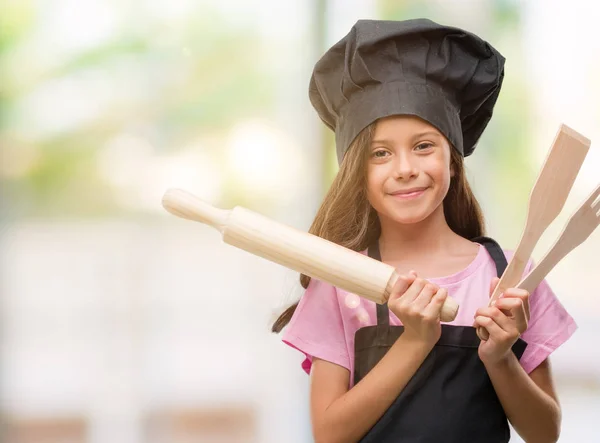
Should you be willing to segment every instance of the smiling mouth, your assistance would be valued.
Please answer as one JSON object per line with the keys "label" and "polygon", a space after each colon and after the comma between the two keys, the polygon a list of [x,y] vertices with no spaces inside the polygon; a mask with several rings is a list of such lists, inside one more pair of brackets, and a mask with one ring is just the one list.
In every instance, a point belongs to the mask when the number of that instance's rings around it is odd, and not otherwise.
{"label": "smiling mouth", "polygon": [[411,189],[400,191],[395,192],[390,194],[392,197],[400,199],[409,199],[416,198],[423,194],[427,189],[428,188],[413,188],[415,189]]}

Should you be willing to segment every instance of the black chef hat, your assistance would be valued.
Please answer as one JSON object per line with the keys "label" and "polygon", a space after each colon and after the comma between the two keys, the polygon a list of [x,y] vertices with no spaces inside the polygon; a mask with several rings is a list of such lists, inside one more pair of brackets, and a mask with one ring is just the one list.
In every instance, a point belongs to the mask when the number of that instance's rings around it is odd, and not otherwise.
{"label": "black chef hat", "polygon": [[312,104],[325,124],[335,131],[338,159],[340,163],[348,147],[361,130],[379,118],[394,115],[413,115],[422,118],[437,128],[463,156],[470,156],[489,121],[500,90],[504,74],[504,57],[489,44],[473,34],[457,28],[440,25],[426,19],[402,21],[359,20],[345,37],[327,51],[315,66],[310,82],[309,95]]}

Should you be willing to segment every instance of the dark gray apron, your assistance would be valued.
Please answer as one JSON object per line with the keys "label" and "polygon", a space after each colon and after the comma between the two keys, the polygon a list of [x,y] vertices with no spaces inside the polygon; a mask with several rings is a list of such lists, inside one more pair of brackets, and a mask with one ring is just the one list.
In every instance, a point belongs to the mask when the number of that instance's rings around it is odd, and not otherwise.
{"label": "dark gray apron", "polygon": [[[441,337],[423,363],[392,405],[360,441],[364,443],[406,442],[412,443],[497,443],[510,441],[510,433],[507,418],[483,364],[478,355],[479,340],[475,328],[468,326],[443,325]],[[403,332],[403,326],[390,326],[388,305],[377,304],[377,325],[361,328],[355,333],[355,361],[354,384],[358,383],[380,360]],[[499,278],[507,267],[507,261],[501,248],[493,239],[480,237],[472,240],[483,245],[494,260]],[[520,360],[527,344],[520,338],[511,349]],[[369,257],[381,260],[377,241],[369,250]]]}

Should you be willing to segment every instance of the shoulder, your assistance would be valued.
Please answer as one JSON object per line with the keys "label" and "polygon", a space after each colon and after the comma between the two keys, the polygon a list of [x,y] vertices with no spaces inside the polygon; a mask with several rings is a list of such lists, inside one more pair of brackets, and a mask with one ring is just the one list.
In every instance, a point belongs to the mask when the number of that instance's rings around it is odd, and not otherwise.
{"label": "shoulder", "polygon": [[321,280],[311,279],[310,283],[300,300],[297,311],[297,315],[307,315],[327,321],[336,318],[346,328],[354,326],[358,327],[370,325],[375,315],[375,303],[365,299],[353,293],[347,292]]}
{"label": "shoulder", "polygon": [[290,322],[284,330],[282,338],[283,342],[302,352],[306,357],[302,364],[303,369],[310,374],[313,356],[350,369],[346,332],[340,307],[339,298],[335,287],[325,282],[312,278],[309,284],[301,298]]}
{"label": "shoulder", "polygon": [[336,288],[328,283],[312,278],[300,299],[292,317],[284,332],[284,336],[286,335],[293,334],[301,336],[307,334],[311,335],[318,331],[330,334],[337,330],[343,329],[340,314],[340,308]]}
{"label": "shoulder", "polygon": [[328,283],[314,278],[311,278],[308,285],[300,299],[292,321],[304,311],[317,311],[327,309],[339,310],[339,305],[337,291],[335,287]]}

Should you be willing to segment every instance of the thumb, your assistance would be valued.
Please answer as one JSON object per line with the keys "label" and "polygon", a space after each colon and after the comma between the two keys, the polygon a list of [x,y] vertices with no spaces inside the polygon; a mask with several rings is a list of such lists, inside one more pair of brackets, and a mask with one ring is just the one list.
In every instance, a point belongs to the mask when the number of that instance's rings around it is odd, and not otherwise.
{"label": "thumb", "polygon": [[415,279],[412,275],[399,275],[388,297],[388,302],[396,299],[403,295],[406,290],[411,286]]}

